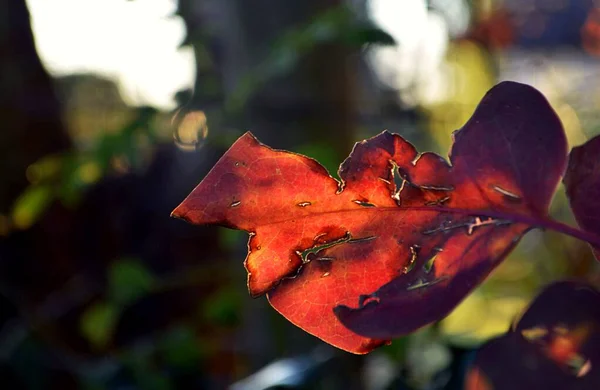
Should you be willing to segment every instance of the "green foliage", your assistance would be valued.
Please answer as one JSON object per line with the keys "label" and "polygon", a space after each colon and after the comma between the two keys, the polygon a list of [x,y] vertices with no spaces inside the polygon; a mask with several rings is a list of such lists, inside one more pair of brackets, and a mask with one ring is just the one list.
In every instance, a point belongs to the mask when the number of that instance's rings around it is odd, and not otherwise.
{"label": "green foliage", "polygon": [[17,229],[26,229],[34,224],[41,218],[48,207],[56,200],[60,200],[65,204],[74,206],[87,188],[115,170],[132,168],[137,169],[141,168],[144,162],[145,146],[153,145],[157,140],[153,124],[157,111],[150,107],[138,109],[138,115],[123,128],[116,132],[106,132],[89,147],[81,150],[74,150],[57,155],[50,155],[42,158],[27,169],[26,175],[31,184],[19,197],[13,205],[11,213],[13,224]]}
{"label": "green foliage", "polygon": [[115,304],[108,302],[98,302],[87,309],[83,314],[80,320],[81,333],[86,337],[93,346],[100,349],[106,347],[110,340],[113,334],[118,318],[119,309]]}
{"label": "green foliage", "polygon": [[43,214],[51,203],[53,198],[53,194],[51,188],[45,185],[32,185],[23,192],[16,201],[13,207],[12,214],[12,219],[15,226],[20,229],[24,229],[28,228],[36,222]]}
{"label": "green foliage", "polygon": [[202,309],[202,315],[205,320],[219,326],[236,326],[240,321],[240,315],[243,298],[237,289],[230,287],[221,289],[209,299],[206,300]]}
{"label": "green foliage", "polygon": [[108,293],[111,301],[119,305],[124,306],[149,293],[156,284],[155,278],[143,264],[136,260],[125,258],[113,263],[109,270],[108,281]]}

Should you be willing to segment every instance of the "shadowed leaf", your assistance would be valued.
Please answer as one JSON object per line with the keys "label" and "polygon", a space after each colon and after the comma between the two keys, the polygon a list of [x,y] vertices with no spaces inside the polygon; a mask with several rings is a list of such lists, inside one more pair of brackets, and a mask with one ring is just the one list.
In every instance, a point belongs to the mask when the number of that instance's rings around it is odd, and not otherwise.
{"label": "shadowed leaf", "polygon": [[570,282],[558,282],[546,288],[533,302],[521,318],[507,334],[488,343],[478,351],[473,365],[467,373],[466,390],[493,389],[497,390],[508,389],[596,389],[600,383],[600,293],[591,287],[582,283]]}
{"label": "shadowed leaf", "polygon": [[[569,156],[568,167],[563,181],[565,185],[571,208],[579,225],[584,229],[593,233],[600,234],[600,136],[596,136],[595,138],[578,147],[573,148]],[[594,253],[597,259],[600,260],[600,250],[595,248]]]}

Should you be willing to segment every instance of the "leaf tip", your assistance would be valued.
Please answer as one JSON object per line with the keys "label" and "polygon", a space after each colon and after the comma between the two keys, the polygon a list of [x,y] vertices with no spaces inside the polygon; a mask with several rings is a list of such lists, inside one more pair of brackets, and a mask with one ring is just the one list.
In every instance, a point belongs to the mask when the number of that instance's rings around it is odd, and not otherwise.
{"label": "leaf tip", "polygon": [[178,206],[170,213],[170,217],[173,218],[185,220],[187,222],[189,222],[189,218],[187,216],[187,208],[186,208],[183,204],[183,203]]}

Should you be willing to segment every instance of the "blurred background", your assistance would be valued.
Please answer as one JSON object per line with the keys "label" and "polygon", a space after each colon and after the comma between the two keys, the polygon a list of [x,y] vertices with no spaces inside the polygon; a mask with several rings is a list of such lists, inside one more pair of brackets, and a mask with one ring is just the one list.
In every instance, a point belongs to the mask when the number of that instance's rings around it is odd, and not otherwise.
{"label": "blurred background", "polygon": [[[420,149],[448,154],[451,132],[463,126],[486,91],[502,79],[526,82],[541,90],[561,117],[571,145],[578,145],[600,132],[600,3],[592,0],[130,0],[0,0],[0,388],[5,389],[169,390],[174,389],[460,389],[473,351],[485,341],[506,331],[517,315],[547,282],[578,276],[600,286],[600,269],[585,244],[552,232],[531,231],[501,267],[447,318],[363,357],[338,351],[293,326],[268,306],[265,298],[250,299],[245,284],[246,234],[221,228],[192,226],[169,217],[170,211],[195,187],[230,144],[249,129],[264,143],[315,157],[333,174],[356,142],[386,129],[403,135]],[[556,219],[574,223],[561,188],[551,208]]]}

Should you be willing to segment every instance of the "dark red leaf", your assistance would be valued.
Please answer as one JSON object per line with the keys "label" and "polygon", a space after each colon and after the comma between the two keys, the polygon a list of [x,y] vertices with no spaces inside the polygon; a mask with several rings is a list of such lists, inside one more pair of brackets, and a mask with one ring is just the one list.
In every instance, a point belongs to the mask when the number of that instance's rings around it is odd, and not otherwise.
{"label": "dark red leaf", "polygon": [[[567,148],[565,136],[559,120],[543,96],[531,87],[514,83],[502,83],[488,92],[467,124],[456,135],[450,158],[452,166],[447,185],[452,186],[451,199],[443,205],[449,208],[464,208],[473,210],[472,214],[493,215],[497,211],[543,218],[546,214],[552,195],[565,168]],[[499,226],[499,219],[493,219],[494,223],[469,235],[463,231],[443,235],[443,251],[436,257],[436,280],[446,279],[424,289],[412,290],[415,280],[405,276],[399,276],[373,294],[378,297],[378,303],[356,308],[338,306],[335,310],[338,317],[346,326],[360,334],[376,337],[393,337],[408,333],[425,324],[444,317],[504,258],[530,226],[516,223]],[[444,215],[452,218],[453,223],[474,223],[472,216]],[[419,274],[417,279],[430,283],[431,279]]]}
{"label": "dark red leaf", "polygon": [[506,81],[493,88],[484,98],[471,120],[456,134],[449,165],[441,156],[431,153],[419,154],[412,145],[399,136],[386,132],[358,144],[339,170],[340,182],[335,180],[314,160],[289,152],[273,150],[261,144],[249,132],[241,137],[221,159],[203,181],[172,214],[194,223],[216,223],[250,232],[249,251],[245,264],[249,273],[248,284],[253,297],[266,293],[272,306],[292,322],[314,335],[340,348],[357,353],[365,353],[392,337],[408,333],[448,314],[506,255],[535,221],[545,220],[549,203],[566,165],[567,147],[562,125],[544,97],[532,87]]}
{"label": "dark red leaf", "polygon": [[[593,233],[600,234],[600,136],[596,136],[595,138],[578,147],[573,148],[569,156],[567,171],[563,180],[572,210],[579,225],[585,230]],[[594,252],[597,259],[600,260],[600,252],[597,247]]]}
{"label": "dark red leaf", "polygon": [[534,301],[521,318],[506,335],[499,337],[488,343],[478,351],[474,362],[467,375],[467,390],[484,389],[595,389],[600,388],[600,293],[589,285],[573,282],[558,282],[546,288]]}

